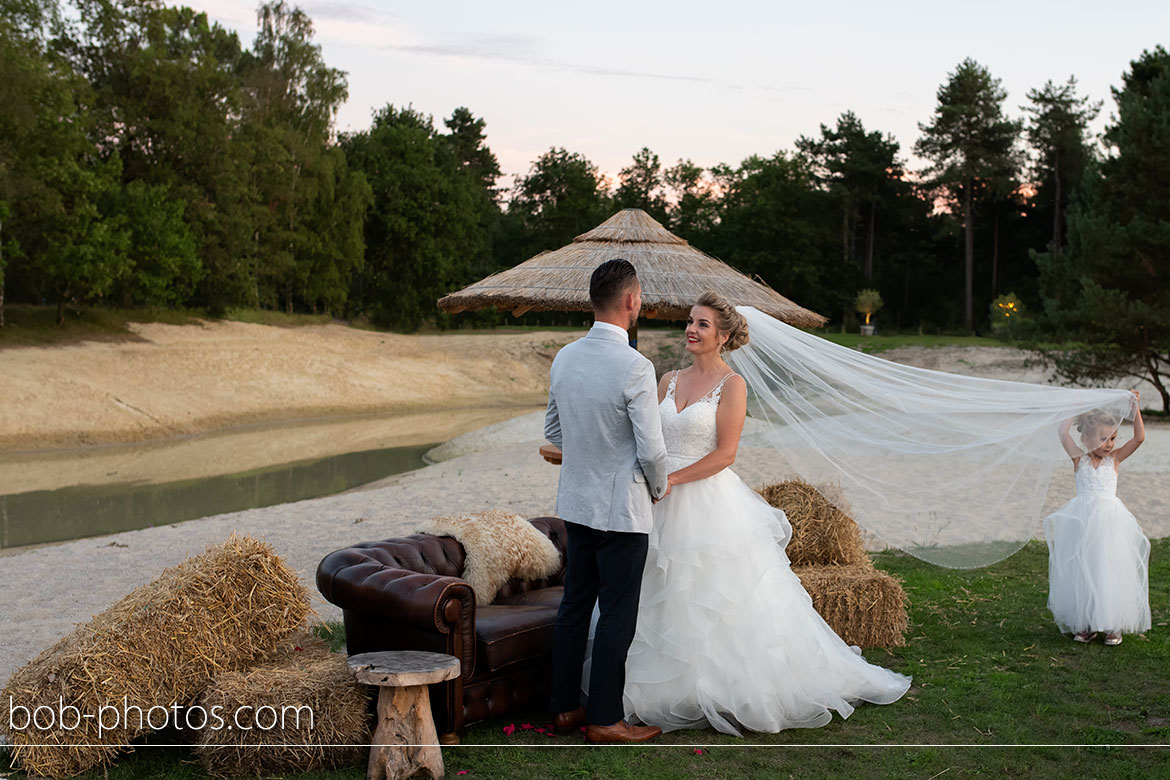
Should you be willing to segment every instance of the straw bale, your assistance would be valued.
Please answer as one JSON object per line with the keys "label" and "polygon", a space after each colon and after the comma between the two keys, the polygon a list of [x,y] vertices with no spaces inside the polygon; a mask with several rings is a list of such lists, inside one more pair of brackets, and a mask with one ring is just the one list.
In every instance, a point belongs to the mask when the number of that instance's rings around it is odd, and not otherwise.
{"label": "straw bale", "polygon": [[68,714],[66,727],[14,729],[8,719],[1,723],[13,745],[14,765],[34,775],[66,777],[112,761],[131,742],[163,722],[163,709],[171,710],[170,726],[182,708],[195,700],[218,673],[245,668],[277,651],[282,639],[296,631],[310,612],[307,591],[295,573],[264,542],[233,534],[227,541],[164,571],[157,580],[137,589],[51,647],[12,676],[2,698],[33,712],[38,707],[75,707],[80,719]]}
{"label": "straw bale", "polygon": [[908,627],[905,594],[899,581],[891,575],[876,569],[870,563],[841,566],[805,566],[792,568],[813,600],[814,607],[836,633],[846,642],[863,648],[901,646],[905,644],[904,634]]}
{"label": "straw bale", "polygon": [[293,659],[325,654],[332,651],[330,643],[316,633],[308,626],[303,626],[277,642],[274,650],[262,657],[255,659],[252,666],[289,662]]}
{"label": "straw bale", "polygon": [[370,737],[370,701],[372,688],[356,682],[344,654],[330,652],[325,643],[310,637],[302,649],[245,672],[227,672],[216,677],[199,702],[204,712],[246,713],[246,724],[257,713],[262,726],[276,723],[272,729],[209,728],[201,730],[194,752],[207,773],[217,777],[255,776],[318,771],[360,764],[367,760]]}
{"label": "straw bale", "polygon": [[868,563],[869,559],[864,549],[859,528],[849,515],[849,506],[837,487],[828,485],[814,486],[801,480],[790,480],[762,487],[757,490],[769,504],[784,511],[793,528],[793,537],[786,548],[786,552],[793,566],[828,565],[848,565]]}

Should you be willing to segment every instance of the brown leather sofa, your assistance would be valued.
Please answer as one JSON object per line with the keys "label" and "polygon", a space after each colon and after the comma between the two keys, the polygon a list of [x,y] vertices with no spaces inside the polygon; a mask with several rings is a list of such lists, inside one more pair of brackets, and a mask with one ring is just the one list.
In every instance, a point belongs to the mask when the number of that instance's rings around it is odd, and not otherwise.
{"label": "brown leather sofa", "polygon": [[[509,580],[489,606],[478,607],[471,587],[460,577],[466,560],[462,545],[453,538],[420,534],[360,544],[328,554],[317,567],[316,583],[324,598],[343,609],[348,654],[388,650],[425,650],[450,654],[460,659],[463,671],[458,679],[430,687],[436,729],[449,741],[467,725],[521,709],[546,710],[554,623],[563,590],[564,566],[549,579],[533,581]],[[551,516],[528,520],[554,542],[564,560],[566,537],[563,520]]]}

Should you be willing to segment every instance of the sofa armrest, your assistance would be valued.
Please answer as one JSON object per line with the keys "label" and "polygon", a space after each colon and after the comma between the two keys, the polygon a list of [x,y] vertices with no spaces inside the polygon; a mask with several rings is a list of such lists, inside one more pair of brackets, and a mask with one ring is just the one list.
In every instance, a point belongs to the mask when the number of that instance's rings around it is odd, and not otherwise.
{"label": "sofa armrest", "polygon": [[422,573],[396,567],[375,559],[360,548],[348,548],[331,553],[322,560],[317,569],[316,580],[318,589],[328,601],[344,609],[377,616],[391,622],[403,623],[422,631],[450,635],[447,645],[458,652],[465,676],[470,675],[474,667],[475,644],[475,596],[470,584],[457,577]]}

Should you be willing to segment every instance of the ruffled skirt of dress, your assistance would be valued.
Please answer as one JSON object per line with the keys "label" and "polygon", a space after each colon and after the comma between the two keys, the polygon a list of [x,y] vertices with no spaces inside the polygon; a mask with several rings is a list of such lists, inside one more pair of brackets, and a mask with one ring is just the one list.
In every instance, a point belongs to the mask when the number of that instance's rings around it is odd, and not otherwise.
{"label": "ruffled skirt of dress", "polygon": [[1150,544],[1135,518],[1116,496],[1090,494],[1077,496],[1044,520],[1044,530],[1049,549],[1049,607],[1059,628],[1065,632],[1097,631],[1144,632],[1152,626],[1148,594],[1148,563]]}
{"label": "ruffled skirt of dress", "polygon": [[857,649],[841,640],[815,610],[783,551],[792,531],[782,512],[773,508],[728,469],[712,477],[674,488],[670,496],[655,506],[635,637],[628,656],[624,706],[630,719],[670,729],[711,727],[737,736],[741,730],[772,732],[793,728],[822,726],[830,721],[832,710],[847,718],[858,701],[886,704],[898,700],[910,687],[910,678],[868,663]]}

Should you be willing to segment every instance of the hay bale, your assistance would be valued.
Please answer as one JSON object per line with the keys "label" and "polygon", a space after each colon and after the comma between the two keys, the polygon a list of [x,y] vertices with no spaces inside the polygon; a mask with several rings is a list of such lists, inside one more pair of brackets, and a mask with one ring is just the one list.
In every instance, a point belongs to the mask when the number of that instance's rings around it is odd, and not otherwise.
{"label": "hay bale", "polygon": [[846,566],[806,566],[793,568],[812,600],[816,610],[845,642],[865,648],[901,646],[905,644],[904,634],[908,627],[905,594],[899,581],[889,574],[876,569],[868,562]]}
{"label": "hay bale", "polygon": [[849,506],[837,488],[825,485],[815,486],[800,480],[790,480],[762,487],[757,490],[769,504],[784,511],[793,528],[793,536],[785,550],[793,566],[832,565],[846,566],[865,563],[869,560],[863,546],[859,528],[848,514]]}
{"label": "hay bale", "polygon": [[[60,728],[57,720],[48,728],[15,729],[10,720],[0,723],[13,745],[13,764],[34,775],[66,777],[112,761],[131,741],[159,727],[165,709],[171,711],[168,723],[172,726],[181,708],[194,701],[218,673],[246,668],[276,651],[280,642],[301,626],[310,611],[306,590],[295,573],[263,542],[233,534],[227,541],[164,571],[156,581],[137,589],[45,651],[13,676],[1,696],[30,712],[58,712],[60,706],[71,707],[81,716],[76,728]],[[70,712],[67,725],[78,719]]]}
{"label": "hay bale", "polygon": [[311,655],[318,656],[332,652],[330,643],[309,627],[304,626],[278,641],[274,650],[261,658],[255,659],[250,668],[263,665],[285,662],[298,658],[305,658]]}
{"label": "hay bale", "polygon": [[216,677],[199,702],[204,712],[246,713],[245,718],[258,717],[261,726],[276,725],[268,729],[210,728],[201,730],[194,752],[207,773],[219,777],[271,775],[317,771],[361,764],[369,757],[371,687],[357,683],[348,668],[346,655],[330,652],[322,641],[245,672],[227,672]]}

